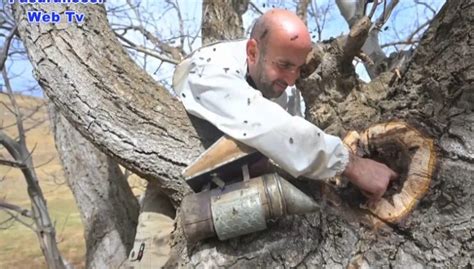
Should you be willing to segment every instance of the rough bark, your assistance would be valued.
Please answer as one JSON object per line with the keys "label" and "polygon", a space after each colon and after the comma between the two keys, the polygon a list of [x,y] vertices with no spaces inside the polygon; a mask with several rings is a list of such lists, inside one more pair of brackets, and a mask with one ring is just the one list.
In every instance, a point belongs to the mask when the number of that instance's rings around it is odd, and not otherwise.
{"label": "rough bark", "polygon": [[97,149],[78,132],[55,110],[54,106],[50,105],[49,112],[54,134],[56,146],[64,169],[66,179],[78,206],[85,229],[86,255],[86,268],[118,268],[127,259],[129,251],[132,247],[138,220],[139,205],[129,186],[126,178],[115,161]]}
{"label": "rough bark", "polygon": [[181,178],[181,170],[203,150],[199,133],[207,131],[193,126],[180,102],[161,87],[129,57],[108,25],[105,10],[101,5],[76,5],[73,9],[86,15],[85,23],[81,25],[70,24],[29,24],[26,19],[26,10],[38,10],[63,12],[69,5],[21,5],[15,4],[14,9],[19,34],[27,50],[36,78],[50,100],[73,126],[86,138],[102,151],[117,160],[124,166],[144,178],[150,180],[157,180],[176,203],[189,189]]}
{"label": "rough bark", "polygon": [[244,14],[248,8],[249,0],[204,0],[202,7],[202,22],[201,26],[202,30],[203,44],[207,44],[221,40],[229,40],[241,38],[244,36],[244,32],[242,20],[242,14]]}
{"label": "rough bark", "polygon": [[307,24],[308,7],[310,3],[310,1],[308,0],[299,0],[297,4],[296,11],[296,13],[305,24]]}
{"label": "rough bark", "polygon": [[[321,212],[301,216],[290,216],[270,224],[267,230],[227,241],[208,240],[193,246],[187,246],[181,241],[179,231],[175,232],[177,244],[172,246],[175,253],[171,266],[192,267],[242,267],[247,268],[270,267],[334,267],[361,266],[402,268],[413,267],[471,267],[472,243],[472,177],[473,173],[472,106],[472,31],[473,5],[465,1],[448,1],[426,35],[402,80],[386,86],[391,77],[385,74],[368,86],[358,85],[351,68],[337,66],[337,61],[332,63],[340,75],[328,76],[327,69],[313,75],[325,88],[304,86],[319,92],[314,94],[313,101],[326,100],[322,104],[334,104],[334,119],[338,123],[321,126],[335,133],[342,133],[351,128],[362,129],[375,122],[395,117],[407,120],[436,139],[440,147],[439,170],[428,193],[415,210],[402,224],[381,226],[378,230],[364,224],[368,212],[358,207],[357,203],[348,204],[338,196],[358,196],[351,188],[335,194],[320,183],[295,181],[322,204]],[[150,180],[158,180],[177,201],[187,189],[180,180],[180,170],[202,151],[201,142],[180,104],[159,87],[133,63],[116,41],[107,24],[103,8],[91,5],[77,7],[89,17],[84,26],[63,28],[45,25],[26,25],[23,7],[15,9],[20,35],[24,41],[39,80],[49,97],[79,131],[102,150],[120,160],[122,164]],[[316,105],[310,101],[309,108],[310,120],[314,122],[319,118],[311,108]],[[338,105],[352,103],[352,110]]]}

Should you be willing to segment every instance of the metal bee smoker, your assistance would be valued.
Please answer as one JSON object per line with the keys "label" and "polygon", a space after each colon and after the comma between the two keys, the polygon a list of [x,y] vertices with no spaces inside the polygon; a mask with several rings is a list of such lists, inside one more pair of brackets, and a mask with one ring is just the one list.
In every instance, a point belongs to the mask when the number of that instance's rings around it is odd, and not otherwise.
{"label": "metal bee smoker", "polygon": [[[225,136],[220,139],[206,151],[192,164],[183,171],[186,181],[196,193],[185,196],[181,205],[181,217],[184,234],[189,242],[195,242],[207,238],[217,236],[220,240],[224,240],[246,234],[266,229],[268,220],[278,218],[285,215],[306,213],[317,210],[318,206],[315,201],[276,173],[269,173],[254,178],[250,178],[247,164],[263,156],[253,149]],[[229,176],[241,173],[241,181],[235,182],[235,177]],[[212,181],[218,188],[209,189]]]}

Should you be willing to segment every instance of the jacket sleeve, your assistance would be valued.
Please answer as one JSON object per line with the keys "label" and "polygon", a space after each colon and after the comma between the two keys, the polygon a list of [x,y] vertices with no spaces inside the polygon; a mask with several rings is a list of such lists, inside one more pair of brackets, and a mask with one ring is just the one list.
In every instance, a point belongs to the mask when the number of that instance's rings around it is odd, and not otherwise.
{"label": "jacket sleeve", "polygon": [[240,69],[189,59],[188,69],[180,82],[180,88],[177,92],[188,112],[210,122],[223,132],[237,140],[257,149],[294,177],[303,176],[315,179],[321,179],[331,177],[343,171],[348,161],[348,152],[339,138],[325,133],[317,127],[300,117],[291,115],[277,104],[263,97],[261,93],[248,85]]}

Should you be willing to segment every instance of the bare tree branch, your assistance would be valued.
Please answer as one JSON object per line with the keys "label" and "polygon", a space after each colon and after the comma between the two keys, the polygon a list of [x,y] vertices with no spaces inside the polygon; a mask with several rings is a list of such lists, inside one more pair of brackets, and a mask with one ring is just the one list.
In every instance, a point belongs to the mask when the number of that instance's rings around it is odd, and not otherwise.
{"label": "bare tree branch", "polygon": [[32,212],[29,210],[21,207],[17,205],[12,204],[2,201],[0,201],[0,208],[2,209],[14,211],[25,217],[32,218],[33,216]]}
{"label": "bare tree branch", "polygon": [[22,224],[28,228],[35,232],[37,232],[33,224],[30,224],[24,221],[16,215],[11,212],[7,211],[5,211],[11,218],[8,220],[6,221],[13,220]]}
{"label": "bare tree branch", "polygon": [[[67,264],[61,255],[57,246],[55,229],[50,217],[44,196],[40,187],[38,181],[31,156],[31,152],[27,148],[25,137],[25,131],[23,125],[21,113],[12,90],[5,67],[2,71],[2,75],[5,82],[6,89],[13,108],[12,108],[16,118],[19,138],[17,142],[0,131],[0,142],[7,150],[14,159],[18,162],[26,164],[21,170],[28,186],[28,193],[32,207],[32,214],[36,228],[35,231],[39,240],[40,246],[47,263],[50,268],[56,268],[60,269],[65,268]],[[19,218],[12,215],[18,222],[27,225]]]}
{"label": "bare tree branch", "polygon": [[17,28],[15,25],[14,27],[7,36],[4,42],[4,46],[0,54],[0,70],[3,70],[7,58],[10,45],[12,40],[16,34],[17,32]]}
{"label": "bare tree branch", "polygon": [[26,166],[25,164],[21,162],[8,160],[2,159],[0,159],[0,165],[3,165],[11,167],[20,168],[26,168]]}
{"label": "bare tree branch", "polygon": [[[351,65],[354,56],[359,56],[362,47],[365,43],[367,39],[369,31],[372,25],[371,20],[365,16],[360,19],[352,26],[350,31],[345,42],[344,49],[344,60],[343,64]],[[363,55],[359,57],[364,58]]]}
{"label": "bare tree branch", "polygon": [[260,15],[262,15],[265,13],[259,9],[258,6],[257,6],[252,2],[249,3],[249,4],[252,9]]}
{"label": "bare tree branch", "polygon": [[315,29],[318,35],[318,41],[322,41],[322,33],[325,28],[327,21],[328,16],[333,5],[330,0],[324,5],[319,7],[317,1],[312,1],[310,7],[308,11],[309,15],[313,18],[316,25],[316,29]]}
{"label": "bare tree branch", "polygon": [[424,2],[425,1],[415,0],[414,2],[419,5],[425,6],[428,9],[434,14],[432,15],[436,14],[436,10],[430,5]]}
{"label": "bare tree branch", "polygon": [[419,42],[419,40],[414,40],[414,37],[421,31],[426,27],[431,24],[432,20],[429,20],[420,25],[407,37],[403,40],[395,42],[392,42],[381,45],[382,48],[390,46],[401,45],[406,45],[401,49],[402,51],[405,46],[415,44]]}
{"label": "bare tree branch", "polygon": [[[379,0],[376,0],[372,2],[372,7],[370,12],[368,16],[371,20],[373,16],[374,15],[378,5],[379,5]],[[384,1],[385,4],[385,0],[380,0],[383,1]]]}
{"label": "bare tree branch", "polygon": [[382,14],[378,17],[374,25],[380,29],[383,26],[390,16],[392,12],[396,6],[399,2],[399,0],[392,0],[387,6],[386,3],[387,0],[384,0],[384,10]]}
{"label": "bare tree branch", "polygon": [[389,47],[390,46],[405,45],[409,45],[418,44],[419,42],[419,40],[401,40],[403,41],[398,41],[386,43],[381,45],[381,48]]}
{"label": "bare tree branch", "polygon": [[184,38],[185,34],[184,27],[184,22],[179,5],[178,1],[174,0],[175,1],[167,0],[165,1],[168,3],[176,10],[179,24],[179,31],[181,35],[180,36],[180,43],[182,47],[184,44]]}
{"label": "bare tree branch", "polygon": [[18,130],[19,142],[20,145],[26,145],[25,138],[25,133],[23,124],[22,119],[22,115],[18,105],[15,98],[13,94],[12,88],[7,74],[6,69],[2,69],[2,74],[4,82],[8,92],[8,96],[12,105],[13,110],[16,118],[17,126]]}
{"label": "bare tree branch", "polygon": [[16,220],[14,217],[15,216],[10,213],[12,212],[6,212],[9,213],[10,217],[6,219],[0,221],[0,230],[6,230],[10,228],[15,224]]}
{"label": "bare tree branch", "polygon": [[51,157],[46,161],[44,161],[44,162],[37,165],[36,164],[34,168],[37,169],[35,168],[39,168],[48,164],[52,162],[56,157],[54,156],[52,157]]}
{"label": "bare tree branch", "polygon": [[135,50],[137,51],[156,58],[164,62],[170,63],[176,65],[180,62],[179,61],[162,56],[162,55],[155,52],[154,51],[140,45],[138,45],[124,37],[120,35],[116,36],[125,43],[124,47]]}
{"label": "bare tree branch", "polygon": [[[174,47],[163,41],[162,41],[157,37],[149,31],[142,26],[135,26],[131,25],[133,26],[128,26],[124,28],[120,29],[125,31],[130,30],[135,30],[139,32],[144,35],[144,37],[148,40],[166,55],[171,57],[166,57],[179,61],[181,61],[185,53],[182,49],[182,47]],[[124,37],[123,33],[122,35],[118,36]]]}

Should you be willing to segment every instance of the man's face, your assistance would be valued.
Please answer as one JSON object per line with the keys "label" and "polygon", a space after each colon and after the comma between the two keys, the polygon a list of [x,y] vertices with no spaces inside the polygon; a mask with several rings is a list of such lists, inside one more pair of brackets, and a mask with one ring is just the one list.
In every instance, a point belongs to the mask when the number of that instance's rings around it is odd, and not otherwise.
{"label": "man's face", "polygon": [[306,57],[310,50],[307,48],[294,48],[277,44],[267,44],[267,46],[262,48],[260,43],[258,47],[259,52],[256,62],[256,68],[254,76],[252,77],[257,87],[262,93],[265,98],[275,98],[280,96],[288,86],[293,86],[300,73],[301,66],[305,63]]}

